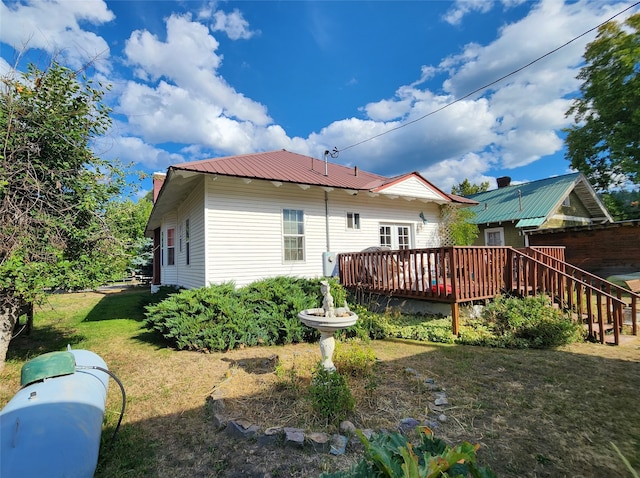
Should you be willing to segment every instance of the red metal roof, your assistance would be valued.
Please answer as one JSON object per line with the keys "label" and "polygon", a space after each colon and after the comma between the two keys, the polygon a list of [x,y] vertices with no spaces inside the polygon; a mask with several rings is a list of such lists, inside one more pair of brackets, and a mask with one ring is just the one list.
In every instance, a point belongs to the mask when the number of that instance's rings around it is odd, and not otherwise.
{"label": "red metal roof", "polygon": [[325,173],[325,161],[311,157],[287,151],[281,150],[216,158],[179,164],[171,166],[169,170],[180,170],[253,179],[257,179],[329,187],[369,191],[379,191],[411,176],[416,176],[445,199],[454,202],[476,204],[474,201],[445,193],[415,172],[391,178],[364,171],[356,167],[352,168],[330,162],[326,163],[327,176]]}
{"label": "red metal roof", "polygon": [[306,184],[331,187],[364,190],[369,190],[388,182],[389,178],[355,168],[348,167],[333,163],[327,163],[328,173],[325,177],[325,162],[315,158],[283,150],[255,153],[210,159],[174,165],[170,169],[182,170],[247,178]]}

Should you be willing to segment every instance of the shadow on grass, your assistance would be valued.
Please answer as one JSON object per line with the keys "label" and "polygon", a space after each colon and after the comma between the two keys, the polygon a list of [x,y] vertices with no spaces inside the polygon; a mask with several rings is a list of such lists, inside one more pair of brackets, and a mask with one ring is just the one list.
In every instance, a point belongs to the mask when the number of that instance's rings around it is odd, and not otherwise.
{"label": "shadow on grass", "polygon": [[12,339],[7,355],[7,360],[20,360],[25,361],[31,358],[45,353],[62,350],[68,345],[75,345],[85,340],[85,336],[77,333],[71,329],[63,329],[50,325],[35,327],[29,335],[21,334]]}
{"label": "shadow on grass", "polygon": [[84,320],[85,322],[111,320],[116,319],[127,319],[139,321],[144,320],[145,307],[150,304],[154,303],[154,298],[148,288],[134,287],[130,287],[118,292],[113,292],[105,293],[103,298],[91,310]]}

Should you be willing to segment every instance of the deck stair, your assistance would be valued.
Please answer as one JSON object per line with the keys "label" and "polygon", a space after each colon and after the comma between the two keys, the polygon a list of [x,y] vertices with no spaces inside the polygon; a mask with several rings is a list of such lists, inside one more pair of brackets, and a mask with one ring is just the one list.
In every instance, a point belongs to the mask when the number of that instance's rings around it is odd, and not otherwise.
{"label": "deck stair", "polygon": [[[590,340],[617,345],[630,340],[632,336],[637,336],[638,309],[640,294],[629,285],[629,290],[572,265],[542,249],[529,247],[517,251],[514,258],[516,262],[523,259],[520,254],[525,254],[536,262],[534,269],[537,276],[535,293],[544,293],[552,297],[561,308],[571,311],[574,318],[582,323]],[[523,289],[516,284],[516,290]],[[532,269],[530,264],[528,269]]]}

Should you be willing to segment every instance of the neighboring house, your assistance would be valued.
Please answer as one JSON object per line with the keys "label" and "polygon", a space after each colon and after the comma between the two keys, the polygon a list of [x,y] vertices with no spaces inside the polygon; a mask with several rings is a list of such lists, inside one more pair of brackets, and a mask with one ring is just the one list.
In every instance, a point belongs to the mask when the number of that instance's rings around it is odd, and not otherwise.
{"label": "neighboring house", "polygon": [[583,173],[570,174],[511,186],[509,177],[498,178],[498,189],[475,194],[468,197],[479,203],[470,208],[475,214],[473,221],[478,225],[480,233],[474,245],[523,247],[529,245],[528,233],[536,230],[567,227],[571,226],[599,224],[613,222],[612,218]]}
{"label": "neighboring house", "polygon": [[147,235],[154,238],[154,286],[173,285],[189,288],[230,281],[240,286],[262,278],[279,275],[314,277],[335,274],[335,253],[357,251],[373,246],[386,246],[393,249],[435,247],[440,245],[440,205],[468,206],[475,202],[445,193],[415,172],[391,178],[282,150],[179,164],[169,167],[167,174],[154,174],[154,205],[146,230]]}

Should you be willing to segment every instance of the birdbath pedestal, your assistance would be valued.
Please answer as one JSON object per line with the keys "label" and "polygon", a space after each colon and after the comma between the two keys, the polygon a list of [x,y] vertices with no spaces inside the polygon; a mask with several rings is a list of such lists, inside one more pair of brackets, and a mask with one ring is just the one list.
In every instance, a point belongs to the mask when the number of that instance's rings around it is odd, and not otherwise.
{"label": "birdbath pedestal", "polygon": [[322,358],[322,364],[325,369],[329,371],[335,371],[335,367],[332,359],[335,348],[334,332],[341,329],[350,327],[356,323],[358,316],[347,307],[343,307],[335,309],[333,306],[333,300],[329,290],[329,285],[327,281],[321,281],[324,299],[322,308],[316,308],[306,309],[298,313],[299,319],[307,326],[317,329],[321,335],[319,344]]}

